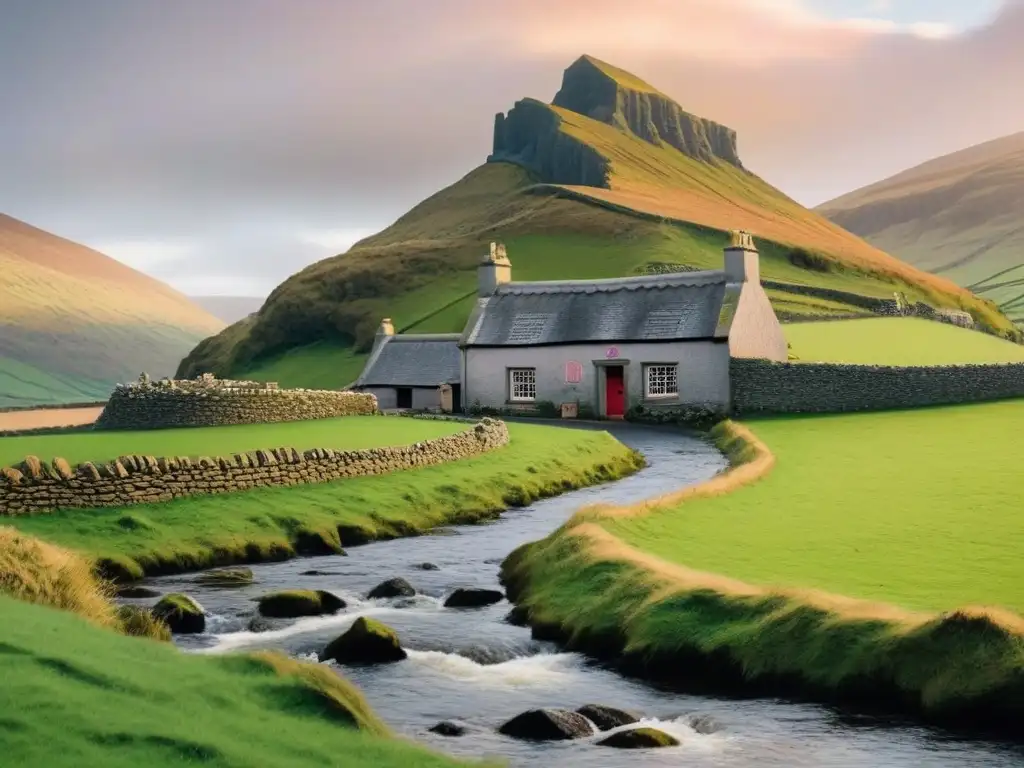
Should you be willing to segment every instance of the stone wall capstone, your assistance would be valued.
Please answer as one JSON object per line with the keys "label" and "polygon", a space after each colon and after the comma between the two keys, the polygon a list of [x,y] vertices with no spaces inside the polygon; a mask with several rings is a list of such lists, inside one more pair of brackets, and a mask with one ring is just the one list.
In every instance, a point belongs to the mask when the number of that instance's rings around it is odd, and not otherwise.
{"label": "stone wall capstone", "polygon": [[166,379],[152,383],[144,373],[137,382],[117,385],[95,425],[96,429],[121,430],[230,425],[295,421],[358,415],[370,415],[378,412],[376,396],[368,393],[326,390],[282,389],[271,383],[219,380],[207,374],[195,380],[177,381]]}
{"label": "stone wall capstone", "polygon": [[504,446],[510,441],[507,427],[503,421],[485,418],[462,432],[405,446],[349,451],[316,448],[301,451],[288,447],[259,450],[230,456],[165,458],[138,455],[124,456],[108,464],[84,463],[74,467],[60,457],[48,464],[31,455],[15,467],[0,467],[0,516],[21,516],[67,509],[105,507],[157,503],[192,496],[235,492],[260,487],[322,483],[350,477],[373,475],[443,463],[473,456]]}
{"label": "stone wall capstone", "polygon": [[730,364],[732,411],[738,414],[765,412],[784,413],[818,413],[894,409],[965,403],[1024,397],[1024,363],[907,367],[792,362],[786,363],[749,359],[733,359]]}

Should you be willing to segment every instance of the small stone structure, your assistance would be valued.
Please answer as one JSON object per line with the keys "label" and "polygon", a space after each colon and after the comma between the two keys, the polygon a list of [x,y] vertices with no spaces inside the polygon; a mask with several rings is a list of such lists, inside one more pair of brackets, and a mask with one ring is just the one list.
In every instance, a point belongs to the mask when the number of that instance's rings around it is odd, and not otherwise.
{"label": "small stone structure", "polygon": [[282,389],[275,383],[221,380],[208,373],[194,380],[177,381],[166,379],[153,383],[145,373],[135,383],[117,385],[94,428],[121,430],[230,425],[294,421],[357,415],[370,415],[378,412],[377,401],[373,394],[328,390]]}
{"label": "small stone structure", "polygon": [[881,366],[816,363],[786,363],[734,358],[731,362],[732,411],[739,414],[762,412],[791,413],[804,412],[817,413],[894,409],[987,401],[1024,396],[1024,363],[936,366]]}
{"label": "small stone structure", "polygon": [[321,483],[351,477],[373,475],[443,463],[476,455],[507,445],[509,437],[505,422],[485,418],[462,432],[405,446],[349,451],[314,449],[302,451],[287,447],[226,456],[191,458],[158,458],[151,456],[124,456],[108,464],[84,463],[72,468],[66,460],[57,457],[49,465],[30,455],[19,466],[0,468],[0,516],[32,515],[63,509],[122,506],[163,502],[190,496],[227,493],[262,487]]}

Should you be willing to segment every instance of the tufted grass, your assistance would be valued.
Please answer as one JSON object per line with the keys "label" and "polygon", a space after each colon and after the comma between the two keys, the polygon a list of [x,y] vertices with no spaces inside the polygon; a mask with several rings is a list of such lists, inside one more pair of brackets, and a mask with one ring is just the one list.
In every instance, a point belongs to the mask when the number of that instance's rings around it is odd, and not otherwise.
{"label": "tufted grass", "polygon": [[65,457],[72,465],[85,461],[111,461],[120,456],[134,454],[161,456],[215,456],[285,446],[301,450],[316,448],[351,450],[412,444],[419,441],[453,434],[470,428],[465,423],[390,416],[349,416],[340,418],[278,423],[137,431],[91,431],[75,433],[0,437],[0,467],[21,461],[26,455],[35,455],[46,461],[56,456]]}
{"label": "tufted grass", "polygon": [[874,318],[787,324],[783,328],[792,351],[801,361],[906,366],[944,365],[1013,362],[1024,362],[1024,346],[991,335],[921,318]]}
{"label": "tufted grass", "polygon": [[325,553],[368,540],[420,533],[439,525],[492,518],[503,509],[555,493],[627,474],[639,467],[639,456],[604,432],[562,429],[532,424],[509,424],[510,444],[487,454],[451,463],[371,477],[350,478],[331,483],[255,490],[223,495],[191,498],[155,505],[72,511],[9,520],[18,530],[67,547],[102,562],[108,573],[124,578],[139,577],[145,573],[178,572],[222,564],[278,559],[305,553]]}
{"label": "tufted grass", "polygon": [[237,768],[261,765],[286,765],[292,768],[365,765],[386,768],[439,768],[461,764],[392,737],[353,686],[329,668],[300,662],[272,653],[223,657],[187,655],[170,644],[120,636],[93,625],[76,615],[0,596],[0,723],[0,749],[3,765],[72,768],[85,765],[121,768],[197,765]]}

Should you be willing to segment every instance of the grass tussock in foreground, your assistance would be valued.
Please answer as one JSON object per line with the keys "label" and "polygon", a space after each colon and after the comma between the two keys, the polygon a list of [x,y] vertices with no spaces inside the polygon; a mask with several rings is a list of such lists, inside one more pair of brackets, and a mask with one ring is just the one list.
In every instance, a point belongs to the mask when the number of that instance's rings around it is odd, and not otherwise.
{"label": "grass tussock in foreground", "polygon": [[604,432],[509,423],[510,445],[486,454],[456,462],[378,476],[351,478],[332,483],[256,490],[217,496],[195,497],[157,505],[73,511],[9,520],[18,530],[71,549],[97,561],[105,573],[124,579],[150,574],[195,570],[214,565],[284,559],[299,554],[324,554],[340,551],[341,547],[377,539],[422,533],[440,525],[473,522],[491,518],[507,507],[524,505],[543,497],[628,474],[640,466],[643,458]]}
{"label": "grass tussock in foreground", "polygon": [[[955,725],[978,725],[1014,734],[1024,713],[1024,619],[1009,610],[970,607],[942,612],[919,611],[807,589],[771,589],[664,559],[619,537],[628,526],[669,512],[675,520],[689,516],[689,504],[714,504],[749,492],[783,471],[766,446],[741,427],[728,422],[717,427],[713,436],[734,462],[731,470],[701,486],[633,507],[585,509],[547,539],[516,549],[503,565],[502,580],[539,635],[559,639],[573,648],[616,661],[630,672],[687,686],[749,694],[790,695],[879,706]],[[681,542],[678,532],[662,544],[671,549]],[[761,559],[771,560],[771,553],[759,552]]]}
{"label": "grass tussock in foreground", "polygon": [[306,664],[271,653],[222,657],[186,655],[171,645],[118,636],[72,614],[0,596],[0,709],[3,713],[0,746],[4,766],[45,766],[55,768],[101,765],[111,768],[197,764],[227,768],[273,765],[307,768],[363,765],[384,768],[452,768],[460,763],[391,737],[356,689],[329,668]]}

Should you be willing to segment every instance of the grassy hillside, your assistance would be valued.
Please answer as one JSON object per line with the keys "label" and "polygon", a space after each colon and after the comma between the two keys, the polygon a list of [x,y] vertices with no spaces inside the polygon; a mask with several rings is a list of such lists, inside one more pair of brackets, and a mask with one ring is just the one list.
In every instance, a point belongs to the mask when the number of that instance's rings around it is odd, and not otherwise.
{"label": "grassy hillside", "polygon": [[[489,161],[413,208],[387,229],[356,244],[349,252],[308,267],[275,289],[258,314],[198,346],[178,369],[185,376],[208,370],[223,375],[250,375],[262,371],[293,371],[288,356],[298,354],[318,381],[333,365],[339,368],[338,381],[357,369],[382,316],[392,317],[398,331],[460,331],[474,301],[477,264],[492,239],[506,242],[515,280],[625,276],[647,269],[719,267],[730,228],[751,229],[762,254],[764,277],[784,282],[834,288],[863,295],[889,298],[896,289],[933,305],[966,308],[985,324],[1006,332],[1012,325],[991,306],[947,281],[910,268],[801,206],[757,177],[728,162],[698,160],[665,143],[651,143],[625,129],[565,109],[531,102],[532,119],[542,112],[536,148],[546,159],[567,151],[565,166],[597,157],[607,170],[606,188],[551,183],[531,161]],[[784,291],[773,291],[772,298],[786,315],[851,313],[858,311],[840,301],[823,301]],[[658,92],[622,71],[600,63],[613,95],[631,87],[643,98]],[[338,348],[353,348],[353,356],[339,359]]]}
{"label": "grassy hillside", "polygon": [[143,369],[156,376],[172,374],[179,358],[201,338],[222,329],[224,324],[172,289],[99,253],[0,214],[0,406],[40,403],[54,403],[103,398],[115,382],[136,378]]}
{"label": "grassy hillside", "polygon": [[916,266],[952,280],[997,303],[1011,317],[1024,322],[1024,221],[1019,204],[1024,194],[1024,132],[943,156],[821,205],[817,211],[871,243]]}
{"label": "grassy hillside", "polygon": [[913,366],[1024,362],[1024,346],[971,330],[919,318],[873,318],[830,322],[788,323],[784,329],[793,354],[801,361],[904,366]]}

